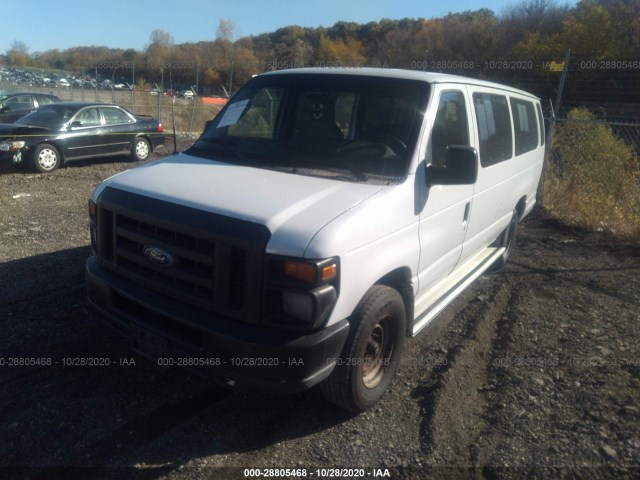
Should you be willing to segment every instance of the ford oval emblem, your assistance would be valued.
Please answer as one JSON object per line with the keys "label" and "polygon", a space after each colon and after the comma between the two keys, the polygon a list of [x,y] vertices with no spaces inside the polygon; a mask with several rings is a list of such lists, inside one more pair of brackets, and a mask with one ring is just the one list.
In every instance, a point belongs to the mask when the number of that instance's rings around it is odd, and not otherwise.
{"label": "ford oval emblem", "polygon": [[149,261],[155,265],[166,268],[171,267],[175,262],[174,257],[170,253],[163,249],[159,247],[155,246],[146,246],[143,250],[143,254]]}

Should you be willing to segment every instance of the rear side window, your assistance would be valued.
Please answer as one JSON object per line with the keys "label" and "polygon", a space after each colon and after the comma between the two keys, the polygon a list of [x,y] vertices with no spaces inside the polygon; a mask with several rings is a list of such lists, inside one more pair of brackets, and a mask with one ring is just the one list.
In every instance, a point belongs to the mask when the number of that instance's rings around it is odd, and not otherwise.
{"label": "rear side window", "polygon": [[479,151],[481,166],[486,167],[504,161],[512,157],[513,147],[510,114],[506,96],[484,93],[473,93],[473,99],[477,122],[479,138]]}
{"label": "rear side window", "polygon": [[122,124],[133,123],[133,119],[132,119],[123,111],[116,108],[102,108],[102,112],[107,125],[111,125]]}
{"label": "rear side window", "polygon": [[38,96],[36,98],[39,105],[45,105],[50,104],[56,102],[56,101],[53,97],[43,96]]}
{"label": "rear side window", "polygon": [[538,130],[538,124],[534,104],[530,102],[514,98],[510,98],[511,109],[515,135],[515,154],[518,155],[528,152],[537,148],[539,139]]}

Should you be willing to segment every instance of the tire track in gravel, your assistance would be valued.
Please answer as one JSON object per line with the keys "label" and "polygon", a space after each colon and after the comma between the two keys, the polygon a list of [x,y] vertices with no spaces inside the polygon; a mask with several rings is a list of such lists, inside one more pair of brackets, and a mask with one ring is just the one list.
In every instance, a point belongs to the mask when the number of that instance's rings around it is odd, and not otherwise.
{"label": "tire track in gravel", "polygon": [[488,384],[488,373],[498,335],[497,331],[499,323],[503,319],[513,300],[514,285],[502,276],[472,293],[477,297],[455,314],[454,324],[458,324],[454,338],[446,342],[453,345],[448,351],[445,362],[433,371],[429,384],[424,387],[422,405],[427,413],[421,434],[422,450],[428,456],[427,463],[432,466],[454,465],[459,466],[477,466],[479,444],[483,430],[486,426],[484,416],[488,406],[485,392],[493,388]]}

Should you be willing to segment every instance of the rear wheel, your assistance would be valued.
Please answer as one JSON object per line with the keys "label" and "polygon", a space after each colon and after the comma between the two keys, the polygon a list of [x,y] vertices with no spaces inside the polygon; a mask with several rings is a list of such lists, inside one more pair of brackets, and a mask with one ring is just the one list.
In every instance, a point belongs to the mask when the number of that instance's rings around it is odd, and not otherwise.
{"label": "rear wheel", "polygon": [[146,160],[149,156],[151,152],[151,148],[149,142],[145,138],[139,137],[134,140],[132,148],[131,156],[131,160],[136,161],[142,161]]}
{"label": "rear wheel", "polygon": [[51,145],[47,144],[42,144],[35,147],[33,157],[33,166],[36,171],[42,173],[48,173],[53,171],[59,167],[61,162],[60,155],[57,149]]}
{"label": "rear wheel", "polygon": [[375,285],[366,294],[356,309],[351,320],[352,324],[350,333],[342,353],[333,372],[321,385],[322,394],[331,402],[350,411],[361,412],[371,407],[381,398],[388,388],[398,368],[401,355],[403,351],[406,321],[404,304],[400,295],[395,289],[382,285]]}

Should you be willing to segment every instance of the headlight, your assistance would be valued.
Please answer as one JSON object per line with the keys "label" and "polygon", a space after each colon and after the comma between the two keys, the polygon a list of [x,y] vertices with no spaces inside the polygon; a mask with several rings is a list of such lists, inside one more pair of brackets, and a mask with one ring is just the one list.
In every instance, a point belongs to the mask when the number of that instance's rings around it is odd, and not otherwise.
{"label": "headlight", "polygon": [[24,141],[5,141],[1,143],[0,144],[0,151],[16,151],[21,149],[25,147],[26,142]]}
{"label": "headlight", "polygon": [[301,329],[308,330],[320,328],[327,320],[338,298],[339,276],[339,259],[335,257],[316,260],[306,260],[276,256],[267,256],[265,276],[265,293],[263,305],[264,316],[263,320],[265,324],[291,329]]}

